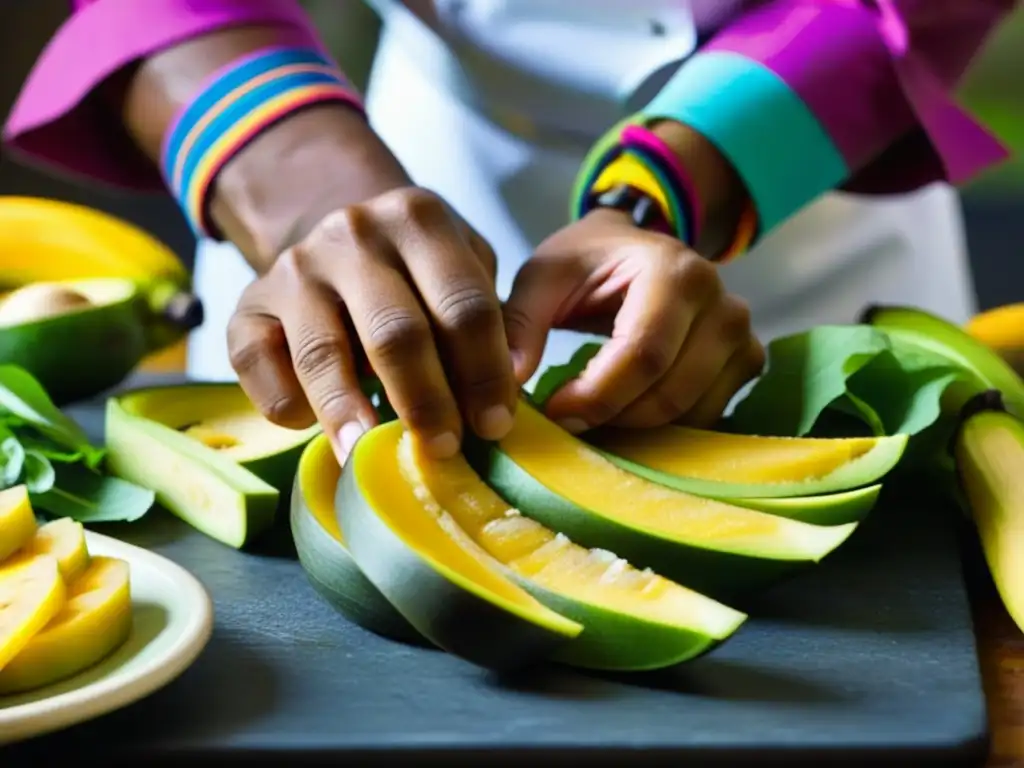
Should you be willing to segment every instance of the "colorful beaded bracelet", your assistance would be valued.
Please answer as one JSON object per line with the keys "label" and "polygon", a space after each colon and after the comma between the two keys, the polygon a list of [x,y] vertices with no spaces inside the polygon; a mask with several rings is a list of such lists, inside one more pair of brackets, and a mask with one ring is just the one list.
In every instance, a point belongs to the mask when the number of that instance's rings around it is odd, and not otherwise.
{"label": "colorful beaded bracelet", "polygon": [[312,106],[329,102],[342,103],[362,111],[360,99],[333,62],[314,48],[272,47],[260,50],[236,60],[213,74],[203,85],[190,103],[179,112],[166,133],[161,155],[162,170],[167,184],[198,236],[212,234],[206,211],[209,193],[218,174],[235,155],[261,133],[287,116]]}

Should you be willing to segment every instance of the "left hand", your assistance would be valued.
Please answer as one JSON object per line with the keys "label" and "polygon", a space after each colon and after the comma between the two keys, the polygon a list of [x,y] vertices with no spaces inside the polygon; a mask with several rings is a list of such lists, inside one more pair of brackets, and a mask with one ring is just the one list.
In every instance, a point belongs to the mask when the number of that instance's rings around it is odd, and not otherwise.
{"label": "left hand", "polygon": [[556,392],[546,406],[547,415],[575,433],[604,424],[628,427],[653,427],[674,421],[704,428],[713,426],[738,390],[760,373],[765,361],[765,351],[752,332],[748,305],[740,298],[726,292],[716,266],[672,237],[636,228],[626,213],[600,208],[547,238],[518,273],[505,308],[505,326],[518,380],[524,383],[538,367],[550,329],[560,328],[611,336],[583,373]]}

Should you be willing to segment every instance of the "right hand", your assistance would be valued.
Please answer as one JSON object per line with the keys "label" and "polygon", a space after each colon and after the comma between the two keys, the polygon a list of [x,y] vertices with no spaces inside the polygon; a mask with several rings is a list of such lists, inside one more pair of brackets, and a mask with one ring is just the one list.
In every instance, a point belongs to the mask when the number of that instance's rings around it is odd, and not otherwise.
{"label": "right hand", "polygon": [[281,254],[269,270],[246,288],[228,328],[229,358],[247,395],[268,419],[287,428],[304,428],[318,421],[331,441],[340,462],[344,461],[358,437],[377,422],[373,407],[360,390],[356,360],[360,345],[400,418],[431,455],[444,459],[459,452],[464,420],[482,439],[498,440],[510,430],[518,391],[503,325],[501,306],[494,288],[495,256],[489,245],[441,199],[427,190],[412,187],[393,190],[366,202],[337,210],[325,216],[306,238]]}

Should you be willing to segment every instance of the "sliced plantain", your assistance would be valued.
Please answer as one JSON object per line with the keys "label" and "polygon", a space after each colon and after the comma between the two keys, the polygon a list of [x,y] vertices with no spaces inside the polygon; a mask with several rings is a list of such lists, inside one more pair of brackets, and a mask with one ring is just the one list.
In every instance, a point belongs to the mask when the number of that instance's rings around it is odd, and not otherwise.
{"label": "sliced plantain", "polygon": [[11,562],[0,566],[0,671],[28,645],[28,644],[60,611],[66,603],[66,589],[56,559],[48,555],[41,555],[29,558],[17,558]]}
{"label": "sliced plantain", "polygon": [[403,425],[396,420],[374,428],[358,440],[342,472],[335,504],[344,541],[360,570],[415,629],[439,647],[476,664],[495,669],[512,669],[537,662],[584,631],[582,626],[543,605],[505,573],[481,559],[469,539],[446,512],[436,506],[403,477],[398,451]]}
{"label": "sliced plantain", "polygon": [[26,485],[19,485],[0,491],[0,563],[28,544],[36,532],[37,526]]}
{"label": "sliced plantain", "polygon": [[62,577],[66,583],[71,583],[80,577],[90,563],[90,556],[86,542],[84,528],[81,523],[70,518],[61,518],[47,523],[41,526],[19,554],[29,557],[40,555],[50,555],[56,559]]}
{"label": "sliced plantain", "polygon": [[40,688],[71,677],[93,666],[112,653],[126,641],[131,631],[132,621],[129,569],[127,562],[107,557],[94,557],[84,573],[71,584],[65,606],[43,629],[33,636],[20,652],[7,665],[0,669],[0,694],[12,694]]}
{"label": "sliced plantain", "polygon": [[512,431],[495,445],[479,453],[480,473],[510,505],[584,546],[614,551],[639,567],[647,567],[690,588],[718,599],[730,600],[770,584],[826,557],[855,531],[857,523],[827,526],[815,525],[679,491],[626,471],[525,403],[519,403]]}
{"label": "sliced plantain", "polygon": [[424,639],[361,572],[345,545],[335,512],[335,495],[341,471],[327,437],[321,433],[307,445],[300,460],[291,497],[291,528],[299,560],[311,584],[330,604],[353,622],[379,635],[409,643],[424,644]]}
{"label": "sliced plantain", "polygon": [[480,557],[487,562],[498,561],[522,587],[551,608],[583,625],[584,633],[554,653],[554,658],[575,666],[620,671],[650,670],[678,664],[706,653],[735,632],[747,616],[646,570],[642,572],[607,550],[588,550],[510,508],[473,470],[461,455],[448,461],[433,461],[415,448],[408,432],[399,446],[401,467],[427,504],[443,510],[479,550]]}
{"label": "sliced plantain", "polygon": [[793,438],[735,434],[670,425],[652,429],[602,429],[587,437],[588,441],[602,450],[611,461],[634,473],[670,487],[707,497],[727,500],[789,497],[812,497],[812,503],[827,504],[833,494],[877,483],[898,463],[909,441],[906,435],[858,438]]}

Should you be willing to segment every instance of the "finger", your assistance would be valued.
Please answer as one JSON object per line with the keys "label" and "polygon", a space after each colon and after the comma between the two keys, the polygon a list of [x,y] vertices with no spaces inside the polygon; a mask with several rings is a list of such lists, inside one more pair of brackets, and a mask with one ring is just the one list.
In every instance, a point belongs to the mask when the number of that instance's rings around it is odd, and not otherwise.
{"label": "finger", "polygon": [[430,324],[404,274],[394,267],[364,253],[361,257],[348,260],[344,279],[339,278],[338,286],[369,361],[383,385],[389,400],[399,417],[430,454],[438,458],[448,458],[458,453],[461,445],[461,420],[455,399],[446,379],[431,330]]}
{"label": "finger", "polygon": [[549,416],[558,420],[570,431],[578,432],[611,421],[667,373],[676,359],[696,318],[705,304],[714,300],[720,291],[718,278],[713,266],[699,258],[671,258],[667,255],[635,278],[629,287],[616,320],[612,338],[591,361],[580,377],[570,382],[552,397],[547,409]]}
{"label": "finger", "polygon": [[745,303],[737,297],[729,296],[707,308],[697,317],[678,357],[667,373],[635,401],[625,408],[612,422],[616,426],[639,428],[659,426],[671,422],[690,410],[713,386],[737,349],[746,349],[750,339],[749,311]]}
{"label": "finger", "polygon": [[764,350],[756,340],[752,340],[749,345],[737,352],[730,360],[714,383],[686,414],[678,421],[682,424],[705,429],[714,427],[733,398],[747,383],[760,374],[764,364],[765,356]]}
{"label": "finger", "polygon": [[473,229],[467,225],[463,227],[463,234],[470,247],[484,268],[490,282],[493,286],[497,273],[497,258],[495,252],[488,242]]}
{"label": "finger", "polygon": [[343,464],[358,438],[376,423],[376,416],[372,405],[361,389],[351,345],[342,317],[342,308],[336,294],[321,284],[281,279],[282,289],[278,304],[292,365],[309,405],[331,442],[339,461]]}
{"label": "finger", "polygon": [[405,203],[416,226],[405,226],[393,232],[392,236],[433,324],[435,338],[449,373],[452,388],[467,420],[478,435],[487,440],[498,440],[511,430],[518,387],[514,375],[499,302],[491,278],[444,205],[437,197],[425,194],[421,197],[407,197]]}
{"label": "finger", "polygon": [[308,404],[292,367],[283,328],[277,318],[254,307],[244,306],[244,300],[229,322],[227,329],[227,343],[230,363],[238,376],[240,385],[254,406],[270,421],[286,428],[302,429],[315,423],[315,416]]}
{"label": "finger", "polygon": [[522,385],[535,373],[540,363],[549,334],[566,302],[583,279],[586,267],[581,261],[536,258],[526,262],[516,275],[508,298],[503,307],[504,327],[517,381]]}

